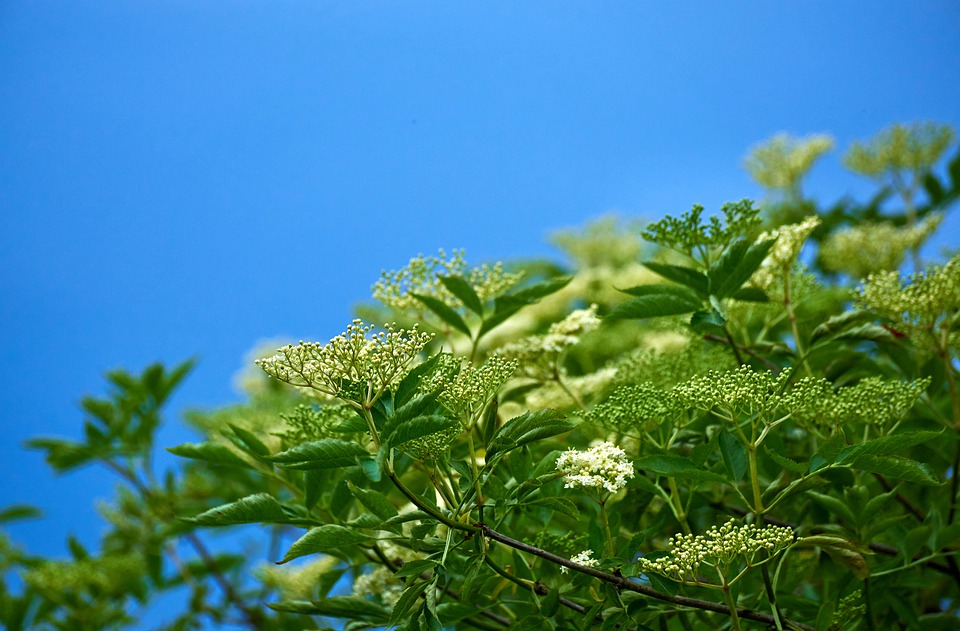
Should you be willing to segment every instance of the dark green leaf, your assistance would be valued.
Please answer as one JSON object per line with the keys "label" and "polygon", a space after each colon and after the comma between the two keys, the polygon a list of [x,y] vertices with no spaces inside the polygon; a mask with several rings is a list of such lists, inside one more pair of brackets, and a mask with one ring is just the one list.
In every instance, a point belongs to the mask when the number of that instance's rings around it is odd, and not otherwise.
{"label": "dark green leaf", "polygon": [[249,496],[237,501],[214,508],[204,512],[191,519],[186,520],[199,525],[211,527],[253,523],[284,523],[289,519],[279,502],[269,494],[262,493]]}
{"label": "dark green leaf", "polygon": [[269,455],[269,450],[264,443],[251,432],[232,424],[227,424],[230,428],[251,454],[260,457],[265,457]]}
{"label": "dark green leaf", "polygon": [[278,563],[282,564],[303,556],[319,553],[332,553],[343,547],[371,541],[370,537],[366,534],[357,530],[334,524],[327,524],[310,530],[291,545],[284,558]]}
{"label": "dark green leaf", "polygon": [[405,613],[418,601],[423,593],[431,584],[430,582],[420,581],[406,587],[397,602],[393,607],[393,611],[388,623],[391,626],[395,625],[403,619]]}
{"label": "dark green leaf", "polygon": [[460,425],[459,420],[438,415],[429,415],[416,417],[408,420],[402,424],[394,427],[389,434],[385,432],[382,436],[383,446],[393,447],[456,427]]}
{"label": "dark green leaf", "polygon": [[605,318],[610,320],[623,319],[641,319],[691,313],[701,308],[703,303],[693,291],[681,287],[677,287],[678,292],[649,295],[635,298],[624,302],[616,306]]}
{"label": "dark green leaf", "polygon": [[30,505],[24,504],[16,504],[8,506],[0,511],[0,524],[5,524],[17,521],[33,519],[41,517],[43,512],[40,509]]}
{"label": "dark green leaf", "polygon": [[804,473],[808,471],[808,463],[800,463],[778,453],[764,445],[764,452],[782,468],[793,473],[800,474]]}
{"label": "dark green leaf", "polygon": [[419,577],[420,575],[433,570],[440,563],[427,559],[422,560],[416,560],[405,562],[394,574],[395,578],[414,577]]}
{"label": "dark green leaf", "polygon": [[394,397],[394,407],[398,408],[408,403],[418,391],[422,378],[434,369],[443,353],[438,353],[415,367],[405,375],[397,387]]}
{"label": "dark green leaf", "polygon": [[655,454],[642,457],[634,461],[635,469],[651,472],[662,476],[701,482],[712,482],[721,483],[728,482],[725,478],[713,472],[703,469],[687,458],[670,454]]}
{"label": "dark green leaf", "polygon": [[357,458],[367,458],[372,456],[367,450],[356,443],[335,439],[328,438],[302,444],[273,456],[270,460],[290,469],[304,470],[319,469],[329,469],[357,465]]}
{"label": "dark green leaf", "polygon": [[411,294],[421,302],[444,322],[470,337],[472,334],[468,326],[458,313],[440,300],[433,297],[419,294]]}
{"label": "dark green leaf", "polygon": [[715,308],[707,311],[698,311],[692,314],[690,321],[691,328],[699,333],[714,333],[719,332],[727,321]]}
{"label": "dark green leaf", "polygon": [[457,275],[449,276],[437,276],[443,285],[469,309],[478,315],[482,315],[483,307],[480,299],[469,282],[462,277]]}
{"label": "dark green leaf", "polygon": [[760,266],[776,239],[765,240],[752,245],[748,241],[740,239],[729,246],[715,263],[711,265],[707,274],[709,282],[709,293],[718,298],[726,298],[735,293],[753,274]]}
{"label": "dark green leaf", "polygon": [[855,468],[880,474],[886,477],[905,481],[934,486],[940,484],[938,477],[928,465],[917,461],[897,456],[883,456],[861,455],[854,460],[853,464]]}
{"label": "dark green leaf", "polygon": [[943,431],[910,431],[886,436],[849,446],[843,449],[837,459],[837,463],[842,463],[846,461],[855,460],[861,456],[880,456],[893,455],[911,447],[939,439],[942,435]]}
{"label": "dark green leaf", "polygon": [[747,453],[743,443],[730,432],[725,429],[720,432],[718,439],[720,449],[724,464],[728,473],[734,481],[739,482],[744,476],[747,466]]}
{"label": "dark green leaf", "polygon": [[856,525],[857,521],[846,502],[838,498],[812,491],[807,491],[807,495],[813,499],[817,503],[838,517],[845,520],[848,526],[852,527]]}
{"label": "dark green leaf", "polygon": [[550,409],[543,409],[521,415],[512,419],[506,423],[496,432],[487,448],[487,457],[491,458],[498,453],[504,453],[534,441],[566,432],[572,429],[574,425],[568,421],[563,413]]}
{"label": "dark green leaf", "polygon": [[578,518],[580,514],[578,507],[569,499],[557,497],[542,497],[529,502],[524,502],[524,506],[535,506],[547,508],[552,511],[559,512],[574,518]]}
{"label": "dark green leaf", "polygon": [[348,480],[349,490],[360,503],[382,520],[387,520],[395,516],[399,513],[396,508],[384,494],[379,492],[360,488]]}
{"label": "dark green leaf", "polygon": [[769,298],[765,291],[759,288],[750,286],[745,286],[735,291],[731,297],[736,300],[748,302],[755,302],[762,303],[769,302]]}
{"label": "dark green leaf", "polygon": [[820,469],[826,466],[833,465],[845,446],[845,437],[842,431],[838,429],[834,434],[821,444],[819,449],[815,455],[811,458],[809,465],[809,472],[811,473]]}
{"label": "dark green leaf", "polygon": [[706,276],[700,272],[689,268],[667,264],[651,262],[644,262],[643,265],[659,275],[665,278],[690,288],[700,296],[705,299],[708,294],[708,280]]}
{"label": "dark green leaf", "polygon": [[182,457],[200,460],[216,465],[251,468],[249,463],[225,445],[218,443],[207,442],[203,443],[186,443],[175,447],[167,448],[170,453]]}

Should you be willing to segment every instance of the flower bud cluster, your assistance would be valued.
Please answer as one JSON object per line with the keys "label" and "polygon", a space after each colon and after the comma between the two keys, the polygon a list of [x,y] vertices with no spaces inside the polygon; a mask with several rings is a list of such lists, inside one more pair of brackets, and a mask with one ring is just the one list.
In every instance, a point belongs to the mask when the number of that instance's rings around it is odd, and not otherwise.
{"label": "flower bud cluster", "polygon": [[424,305],[413,295],[417,294],[435,298],[454,309],[461,309],[464,304],[443,285],[440,276],[461,276],[471,285],[481,302],[485,302],[505,292],[522,278],[522,274],[504,272],[502,263],[474,267],[468,271],[463,250],[454,250],[448,259],[445,251],[441,249],[437,256],[425,257],[421,254],[414,258],[403,268],[389,272],[383,271],[380,279],[372,287],[373,297],[388,306],[400,311],[420,310]]}
{"label": "flower bud cluster", "polygon": [[913,226],[898,227],[889,222],[879,223],[865,222],[832,234],[822,245],[820,251],[820,260],[824,268],[831,271],[847,273],[856,279],[866,278],[872,272],[890,271],[899,269],[907,252],[919,248],[936,230],[942,222],[943,214],[934,214]]}
{"label": "flower bud cluster", "polygon": [[396,605],[403,590],[403,584],[387,567],[379,566],[370,572],[358,576],[354,582],[352,596],[363,598],[370,596],[378,597],[385,606],[392,608]]}
{"label": "flower bud cluster", "polygon": [[479,412],[507,380],[512,376],[518,365],[517,360],[504,358],[498,355],[491,355],[480,367],[469,364],[460,365],[460,360],[451,355],[447,361],[449,367],[442,366],[428,379],[421,383],[421,392],[442,390],[439,400],[449,410],[462,417],[470,417]]}
{"label": "flower bud cluster", "polygon": [[551,379],[557,361],[562,353],[579,342],[583,335],[598,328],[601,322],[597,314],[597,305],[593,304],[587,309],[575,310],[562,320],[551,325],[545,334],[532,336],[504,345],[498,352],[505,358],[517,361],[520,367],[527,376],[544,381]]}
{"label": "flower bud cluster", "polygon": [[874,273],[868,277],[858,292],[857,304],[860,309],[868,309],[903,325],[907,332],[922,348],[931,342],[936,345],[941,344],[940,338],[946,334],[949,347],[957,348],[960,341],[950,327],[950,320],[960,308],[960,253],[940,267],[930,267],[923,273],[913,275],[903,280],[896,271]]}
{"label": "flower bud cluster", "polygon": [[724,221],[713,215],[705,225],[701,220],[703,206],[696,205],[687,213],[682,214],[679,218],[668,216],[655,223],[648,225],[641,236],[645,239],[665,247],[687,252],[691,252],[697,249],[725,246],[738,237],[745,235],[760,225],[759,209],[754,208],[750,200],[745,199],[738,202],[724,204],[721,209]]}
{"label": "flower bud cluster", "polygon": [[921,123],[912,125],[896,124],[882,131],[867,143],[854,143],[844,158],[843,163],[854,172],[871,177],[881,178],[894,171],[920,171],[931,168],[944,153],[953,141],[955,134],[951,126],[932,123]]}
{"label": "flower bud cluster", "polygon": [[753,148],[745,162],[745,168],[760,185],[768,188],[788,191],[796,189],[802,177],[806,174],[817,159],[832,149],[834,145],[833,138],[825,134],[816,134],[803,138],[796,138],[781,132],[767,142]]}
{"label": "flower bud cluster", "polygon": [[144,560],[140,555],[130,554],[107,554],[100,557],[90,557],[73,561],[43,561],[28,570],[23,577],[26,584],[35,590],[53,595],[57,600],[63,593],[78,596],[91,593],[100,598],[121,597],[129,591],[131,585],[142,581],[147,572]]}
{"label": "flower bud cluster", "polygon": [[[365,325],[358,318],[340,335],[332,339],[326,344],[301,342],[297,345],[289,344],[279,349],[275,355],[257,360],[256,364],[269,375],[296,386],[308,387],[328,395],[352,400],[358,395],[375,397],[402,376],[410,363],[432,338],[433,334],[418,331],[416,324],[411,330],[395,329],[393,325],[385,325],[384,330],[373,334],[374,325]],[[356,392],[358,384],[360,392]]]}
{"label": "flower bud cluster", "polygon": [[564,472],[564,488],[582,487],[602,489],[614,493],[625,486],[628,479],[634,476],[634,468],[623,450],[608,441],[595,445],[585,451],[579,451],[571,448],[559,456],[556,462],[557,469]]}
{"label": "flower bud cluster", "polygon": [[701,576],[705,571],[704,566],[710,566],[721,576],[725,576],[728,569],[742,564],[747,566],[754,565],[776,555],[792,543],[795,537],[791,528],[772,526],[760,528],[752,523],[737,527],[732,519],[720,527],[711,527],[704,535],[679,534],[669,539],[667,555],[656,559],[642,558],[638,561],[638,569],[643,572],[653,572],[679,582],[702,583]]}
{"label": "flower bud cluster", "polygon": [[639,429],[650,431],[660,424],[676,419],[684,410],[682,403],[672,390],[664,390],[651,383],[640,383],[618,387],[604,402],[596,405],[585,414],[586,421],[622,432],[635,432]]}
{"label": "flower bud cluster", "polygon": [[835,392],[827,389],[822,396],[811,399],[794,413],[794,418],[823,426],[837,426],[852,422],[858,422],[869,426],[883,427],[903,420],[909,411],[930,385],[930,377],[913,381],[886,380],[879,377],[868,377],[853,386],[841,388]]}

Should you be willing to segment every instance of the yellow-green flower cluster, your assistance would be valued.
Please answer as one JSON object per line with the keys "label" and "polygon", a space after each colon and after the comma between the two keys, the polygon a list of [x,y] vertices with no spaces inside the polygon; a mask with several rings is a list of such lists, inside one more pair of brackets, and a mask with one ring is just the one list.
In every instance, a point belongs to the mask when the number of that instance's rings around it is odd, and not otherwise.
{"label": "yellow-green flower cluster", "polygon": [[620,386],[603,402],[598,404],[585,414],[586,421],[625,433],[635,433],[639,431],[649,431],[661,424],[674,422],[683,410],[682,403],[671,390],[663,390],[650,382]]}
{"label": "yellow-green flower cluster", "polygon": [[931,381],[929,377],[913,381],[886,380],[879,377],[867,377],[854,386],[841,388],[835,392],[826,390],[822,396],[810,399],[806,404],[796,411],[793,416],[798,420],[825,426],[837,426],[852,422],[883,428],[891,424],[902,421],[916,402],[925,392]]}
{"label": "yellow-green flower cluster", "polygon": [[910,125],[896,124],[882,131],[867,143],[854,143],[844,158],[844,164],[854,172],[871,177],[884,177],[888,172],[905,171],[922,171],[928,169],[936,163],[954,140],[954,131],[950,126],[932,123],[921,123]]}
{"label": "yellow-green flower cluster", "polygon": [[722,222],[717,216],[711,216],[705,225],[701,219],[703,207],[697,204],[687,213],[682,214],[679,218],[669,216],[647,226],[641,236],[645,239],[663,246],[689,253],[718,246],[726,246],[735,239],[748,233],[761,224],[759,210],[753,207],[751,200],[744,199],[738,202],[724,204],[721,209],[724,218]]}
{"label": "yellow-green flower cluster", "polygon": [[877,223],[866,222],[832,234],[822,245],[820,251],[820,259],[824,268],[831,271],[846,273],[857,279],[866,278],[870,273],[896,270],[900,268],[908,251],[917,249],[936,231],[943,219],[943,215],[935,214],[912,226],[898,227],[889,222]]}
{"label": "yellow-green flower cluster", "polygon": [[749,174],[762,186],[766,188],[787,191],[796,190],[802,177],[807,173],[815,161],[834,147],[834,139],[827,134],[816,134],[801,138],[796,138],[782,132],[764,143],[753,148],[745,161],[745,167]]}
{"label": "yellow-green flower cluster", "polygon": [[281,598],[285,600],[310,600],[316,597],[315,590],[321,577],[334,569],[339,562],[334,556],[320,555],[311,560],[298,566],[291,564],[280,566],[273,563],[266,563],[256,568],[255,574],[259,580],[263,581],[265,587],[278,591]]}
{"label": "yellow-green flower cluster", "polygon": [[532,336],[504,345],[498,352],[505,358],[517,361],[520,367],[527,376],[542,380],[549,380],[557,366],[557,361],[565,350],[579,342],[581,336],[599,327],[601,321],[597,315],[597,305],[592,305],[587,309],[575,310],[562,320],[551,325],[545,334]]}
{"label": "yellow-green flower cluster", "polygon": [[754,416],[770,422],[769,415],[777,412],[785,414],[807,405],[809,401],[822,396],[829,384],[825,380],[801,379],[788,389],[792,369],[786,368],[778,375],[770,371],[756,372],[744,364],[740,369],[725,372],[711,371],[676,386],[673,390],[680,400],[692,407],[704,410],[717,410],[723,412],[728,418],[733,419],[740,415]]}
{"label": "yellow-green flower cluster", "polygon": [[[570,558],[570,561],[585,567],[594,568],[599,567],[599,561],[593,558],[593,550],[589,549],[577,554]],[[561,566],[560,571],[563,573],[568,573],[569,569],[565,567]]]}
{"label": "yellow-green flower cluster", "polygon": [[874,273],[868,277],[858,292],[857,305],[862,309],[869,309],[882,316],[899,323],[920,347],[942,350],[960,348],[960,339],[952,327],[952,322],[960,308],[960,255],[956,255],[943,266],[929,268],[924,272],[902,279],[896,271]]}
{"label": "yellow-green flower cluster", "polygon": [[614,493],[625,486],[628,479],[634,477],[634,468],[623,450],[608,441],[593,446],[584,452],[571,448],[559,456],[556,463],[557,469],[564,472],[564,488],[582,487],[602,489]]}
{"label": "yellow-green flower cluster", "polygon": [[719,527],[711,527],[704,535],[678,534],[668,540],[668,555],[656,559],[640,558],[637,568],[642,572],[659,574],[679,582],[692,583],[712,583],[712,577],[705,577],[708,568],[728,582],[731,577],[727,576],[729,570],[744,565],[748,566],[755,565],[778,554],[794,541],[794,534],[791,528],[774,526],[760,528],[753,524],[735,526],[734,519]]}
{"label": "yellow-green flower cluster", "polygon": [[[461,365],[455,376],[442,370],[436,373],[442,380],[433,379],[426,382],[426,389],[433,390],[443,388],[439,400],[447,409],[464,418],[469,418],[480,412],[499,389],[512,375],[519,365],[516,359],[507,359],[498,355],[492,355],[478,367],[468,364]],[[460,359],[453,359],[459,364]],[[422,384],[421,390],[425,389]]]}
{"label": "yellow-green flower cluster", "polygon": [[751,283],[760,288],[769,289],[778,278],[790,273],[807,238],[820,223],[820,218],[812,214],[799,223],[782,226],[778,229],[761,234],[757,242],[772,239],[777,239],[760,267],[751,278]]}
{"label": "yellow-green flower cluster", "polygon": [[120,555],[112,555],[108,554],[97,558],[92,557],[74,561],[45,561],[30,569],[24,576],[26,584],[39,591],[57,594],[71,594],[77,596],[92,592],[101,597],[119,597],[130,592],[131,586],[141,582],[147,571],[142,557],[128,554]]}
{"label": "yellow-green flower cluster", "polygon": [[622,227],[615,216],[607,216],[589,223],[580,230],[565,230],[553,234],[550,240],[576,262],[580,268],[604,267],[618,269],[636,262],[642,247],[642,243],[636,230]]}
{"label": "yellow-green flower cluster", "polygon": [[450,259],[442,248],[436,256],[425,257],[421,254],[410,260],[407,265],[399,270],[383,271],[380,279],[372,287],[373,297],[386,305],[399,311],[421,310],[423,305],[413,294],[435,298],[454,309],[463,308],[463,303],[443,285],[440,276],[462,276],[470,285],[483,303],[505,292],[522,279],[522,274],[504,272],[502,263],[498,262],[492,266],[485,264],[468,270],[463,250],[454,250]]}
{"label": "yellow-green flower cluster", "polygon": [[363,598],[370,596],[379,598],[383,605],[393,608],[399,599],[403,589],[403,584],[387,567],[379,566],[370,572],[361,575],[356,578],[353,585],[353,596]]}
{"label": "yellow-green flower cluster", "polygon": [[358,397],[369,403],[377,399],[389,386],[402,377],[410,363],[432,338],[432,334],[417,331],[417,324],[410,330],[396,329],[389,323],[382,331],[373,333],[374,327],[357,319],[340,335],[332,339],[326,344],[302,342],[296,345],[289,344],[279,349],[275,355],[257,360],[256,364],[269,375],[293,385],[311,388],[330,396],[353,400]]}

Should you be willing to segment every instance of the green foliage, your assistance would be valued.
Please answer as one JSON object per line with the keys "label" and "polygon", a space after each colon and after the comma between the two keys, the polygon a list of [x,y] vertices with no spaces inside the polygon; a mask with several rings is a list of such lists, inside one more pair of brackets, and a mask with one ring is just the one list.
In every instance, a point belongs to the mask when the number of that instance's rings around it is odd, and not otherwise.
{"label": "green foliage", "polygon": [[[121,484],[113,501],[100,508],[108,527],[97,552],[70,541],[72,559],[36,559],[0,535],[0,617],[7,628],[95,629],[137,626],[142,606],[166,591],[186,588],[190,598],[170,629],[232,624],[249,628],[548,629],[953,629],[960,611],[960,571],[957,567],[960,419],[957,364],[960,287],[958,257],[902,277],[899,268],[934,230],[960,191],[960,160],[953,158],[943,179],[932,168],[953,142],[944,127],[896,127],[869,145],[854,146],[849,163],[897,190],[901,208],[885,188],[863,205],[847,200],[823,209],[802,196],[799,182],[832,141],[779,137],[755,150],[748,162],[752,175],[776,193],[761,209],[746,200],[722,206],[721,217],[704,218],[702,207],[652,223],[642,233],[612,218],[554,237],[571,262],[467,265],[463,252],[416,258],[373,285],[380,307],[363,307],[383,328],[355,321],[327,343],[300,342],[256,362],[268,378],[247,378],[249,400],[221,410],[187,414],[200,439],[167,449],[182,459],[173,471],[154,472],[151,456],[163,406],[192,365],[108,374],[109,396],[85,399],[83,439],[42,438],[29,441],[58,472],[97,462],[118,475]],[[214,554],[206,540],[211,529],[235,527],[247,538],[232,554]],[[0,509],[0,524],[39,516],[31,506]]]}

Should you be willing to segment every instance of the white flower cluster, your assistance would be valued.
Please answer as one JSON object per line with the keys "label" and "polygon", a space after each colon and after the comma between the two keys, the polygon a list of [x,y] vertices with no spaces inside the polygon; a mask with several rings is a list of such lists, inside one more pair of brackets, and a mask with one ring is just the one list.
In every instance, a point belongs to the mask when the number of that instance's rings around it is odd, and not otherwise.
{"label": "white flower cluster", "polygon": [[580,487],[602,488],[612,493],[617,491],[625,486],[628,478],[632,478],[635,472],[633,466],[622,449],[608,441],[593,446],[585,451],[579,451],[571,448],[559,456],[556,463],[557,469],[564,472],[564,488]]}
{"label": "white flower cluster", "polygon": [[777,239],[760,267],[751,278],[751,284],[764,289],[770,288],[778,277],[790,272],[807,238],[820,223],[820,219],[815,215],[810,215],[799,223],[782,226],[776,230],[762,233],[757,241],[772,239]]}
{"label": "white flower cluster", "polygon": [[575,310],[562,320],[551,325],[545,334],[531,336],[503,346],[499,351],[504,357],[516,359],[527,376],[542,380],[550,380],[555,362],[565,350],[578,343],[583,335],[598,328],[601,322],[597,314],[597,305],[595,304],[586,309]]}
{"label": "white flower cluster", "polygon": [[[345,398],[357,395],[375,399],[390,385],[403,376],[408,365],[432,338],[433,334],[417,331],[417,324],[410,330],[396,330],[392,324],[385,325],[384,331],[372,334],[374,327],[356,318],[343,334],[332,339],[326,344],[301,342],[296,346],[289,344],[279,349],[275,355],[257,360],[256,364],[269,375],[296,386],[309,387],[331,396]],[[364,392],[353,392],[358,386]]]}
{"label": "white flower cluster", "polygon": [[[794,541],[794,534],[791,528],[774,526],[759,528],[753,524],[736,527],[732,519],[720,527],[711,527],[704,535],[680,534],[673,537],[668,541],[669,553],[665,556],[655,559],[642,558],[638,562],[638,569],[643,572],[653,572],[680,582],[701,583],[702,565],[712,566],[720,576],[726,576],[727,571],[735,562],[753,565],[777,554]],[[757,558],[762,552],[763,558]]]}
{"label": "white flower cluster", "polygon": [[364,598],[368,596],[378,597],[385,606],[392,608],[396,605],[403,590],[403,584],[387,567],[379,566],[370,572],[357,577],[353,585],[353,596]]}
{"label": "white flower cluster", "polygon": [[[593,558],[592,559],[593,551],[589,549],[581,552],[569,559],[572,562],[586,567],[595,568],[599,567],[599,561]],[[560,570],[563,574],[568,573],[569,569],[565,567],[561,566]]]}
{"label": "white flower cluster", "polygon": [[920,247],[939,227],[945,217],[941,214],[933,214],[913,226],[896,226],[889,222],[876,223],[866,222],[833,233],[822,245],[820,251],[820,260],[826,270],[849,273],[853,278],[862,279],[874,272],[895,270],[899,269],[907,252]]}

